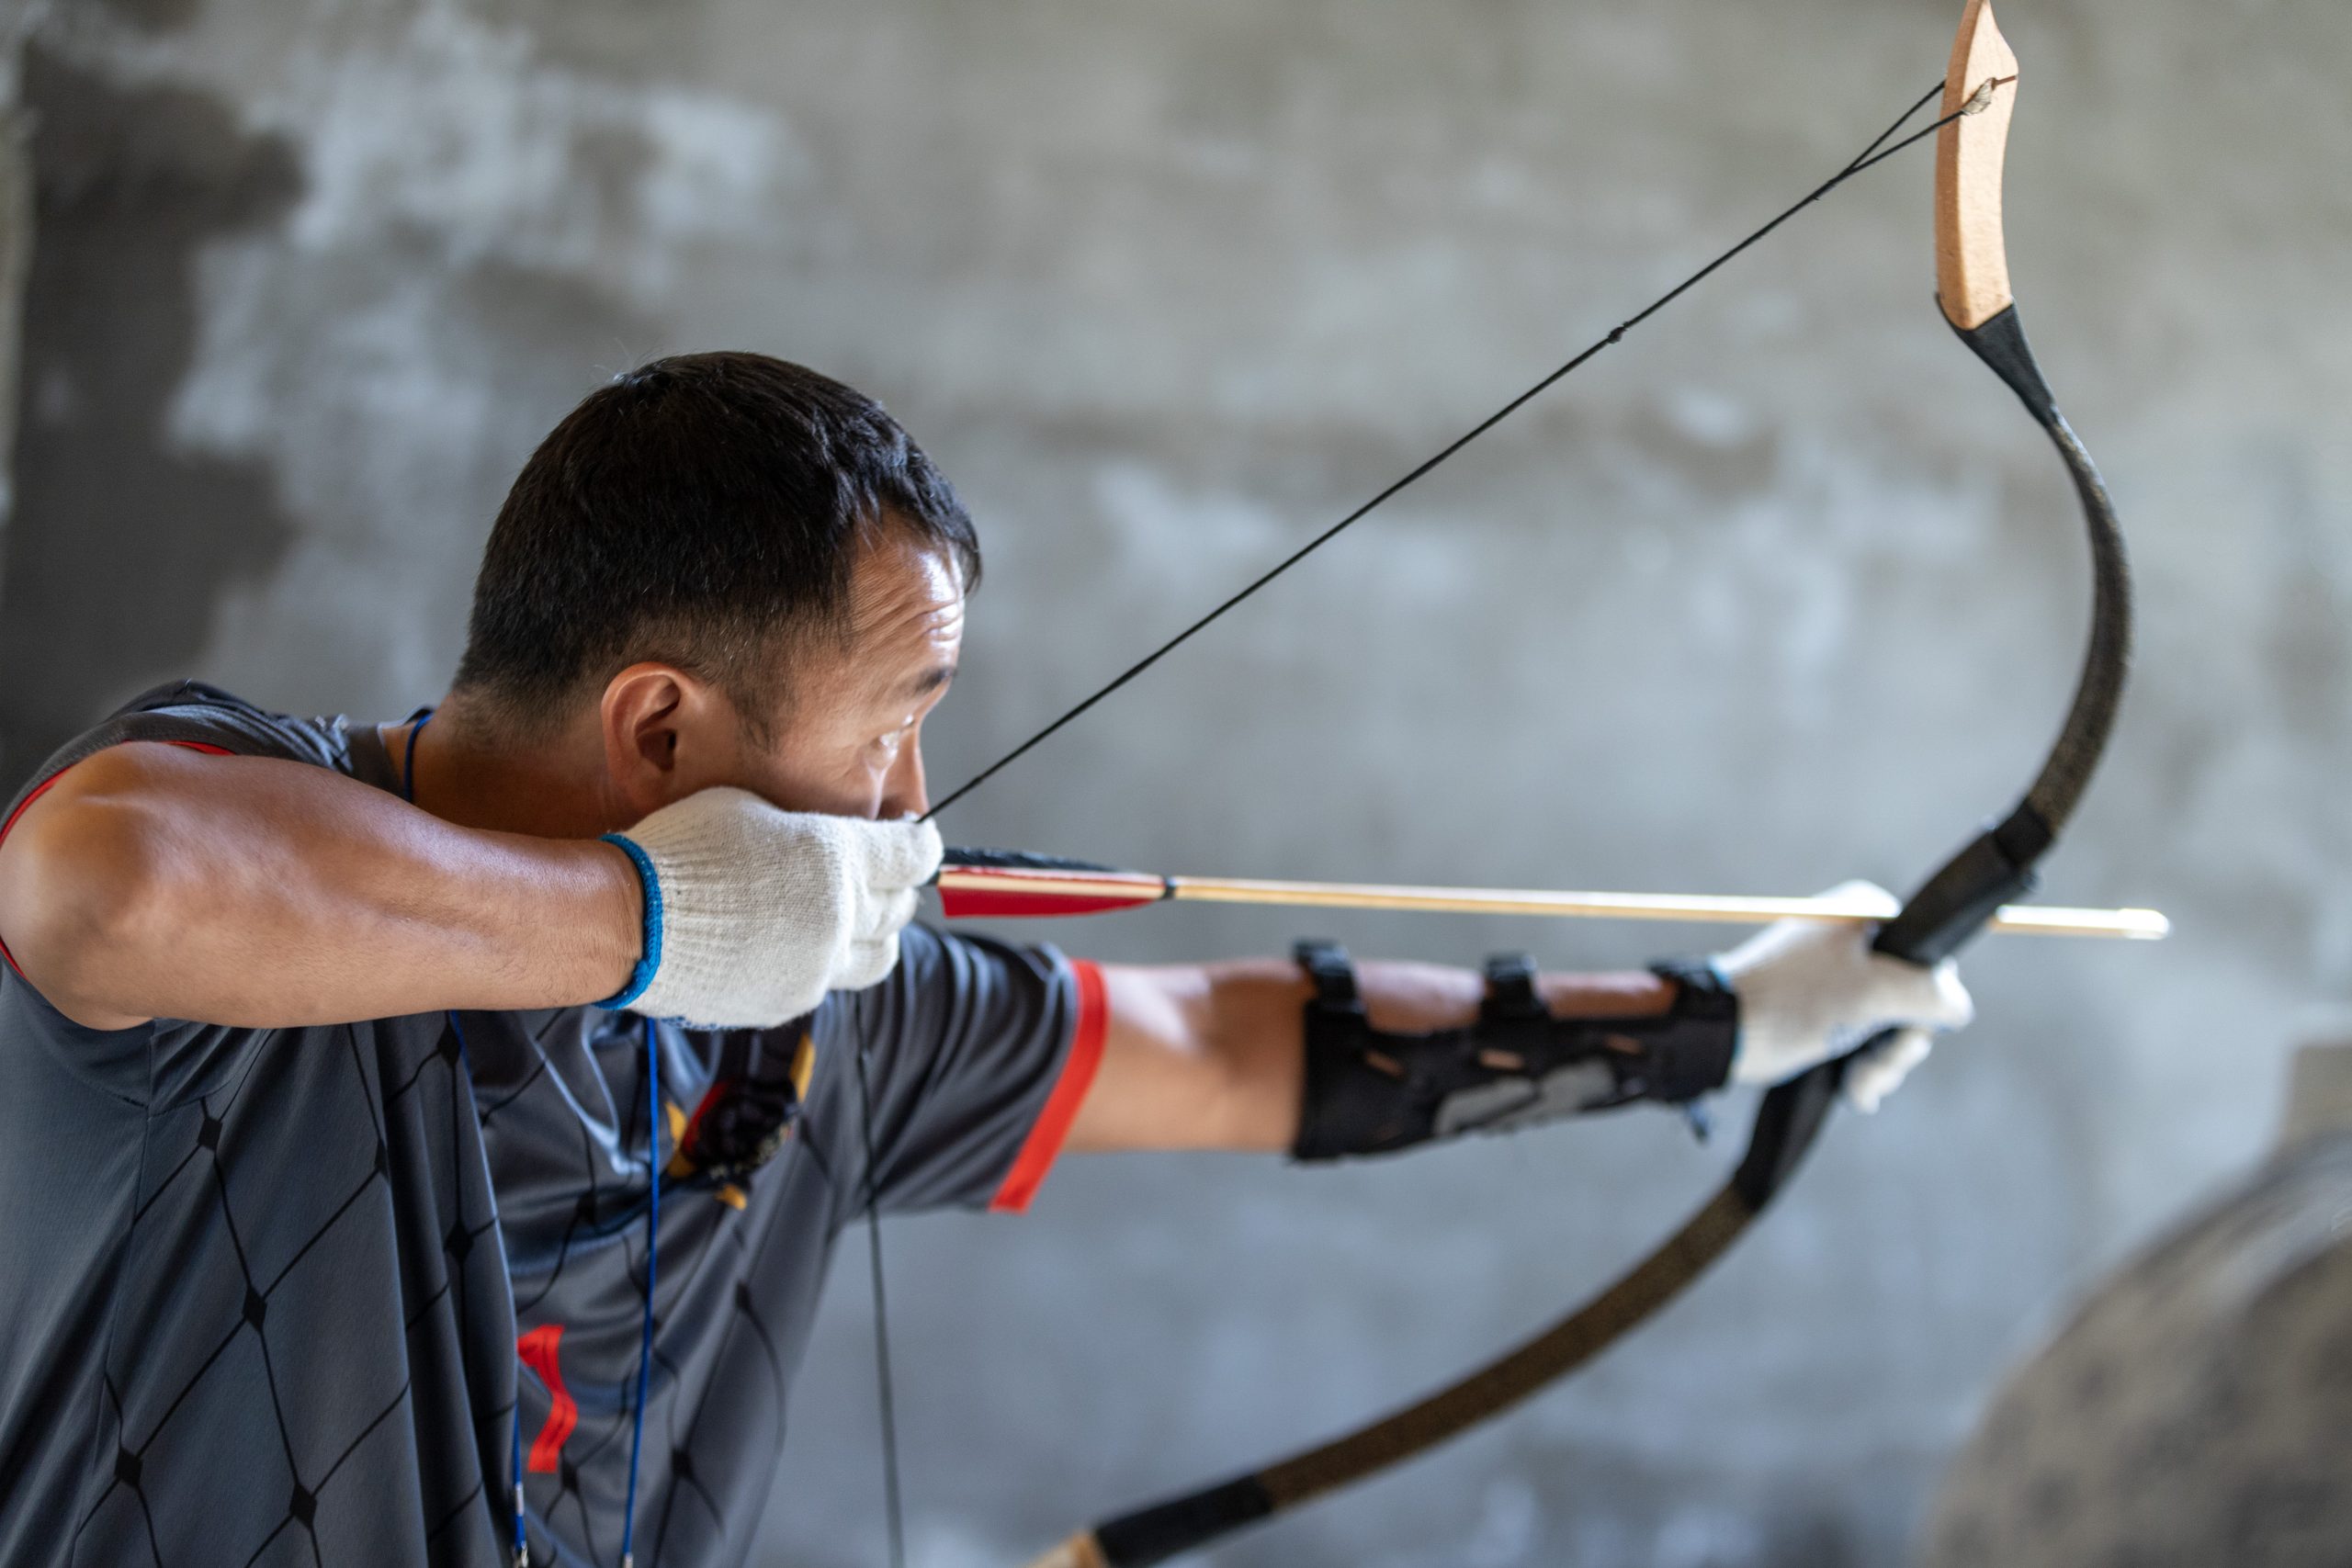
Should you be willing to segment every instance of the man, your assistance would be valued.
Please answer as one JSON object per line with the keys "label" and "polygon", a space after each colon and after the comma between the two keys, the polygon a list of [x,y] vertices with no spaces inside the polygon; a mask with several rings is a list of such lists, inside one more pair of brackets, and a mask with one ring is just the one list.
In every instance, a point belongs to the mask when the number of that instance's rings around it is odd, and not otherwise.
{"label": "man", "polygon": [[1955,975],[1876,959],[1850,929],[1778,928],[1711,966],[1588,977],[1348,964],[1342,954],[1160,968],[1100,966],[906,924],[941,852],[926,809],[921,726],[949,688],[979,551],[946,481],[877,405],[805,368],[730,353],[657,361],[588,397],[526,465],[490,536],[458,674],[440,707],[397,725],[285,719],[192,682],[152,692],[50,760],[0,827],[0,1188],[10,1206],[0,1302],[0,1562],[29,1563],[500,1562],[522,1532],[537,1560],[736,1563],[748,1552],[833,1236],[867,1208],[1024,1207],[1060,1149],[1246,1148],[1338,1158],[1645,1098],[1670,1101],[1791,1075],[1886,1027],[1905,1032],[1856,1077],[1879,1094],[1969,1009]]}

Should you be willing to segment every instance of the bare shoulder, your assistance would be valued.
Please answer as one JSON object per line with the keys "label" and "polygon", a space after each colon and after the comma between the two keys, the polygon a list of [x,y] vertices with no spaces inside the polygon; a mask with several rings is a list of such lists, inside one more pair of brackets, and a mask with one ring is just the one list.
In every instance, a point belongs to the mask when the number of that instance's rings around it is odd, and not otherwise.
{"label": "bare shoulder", "polygon": [[0,826],[0,942],[11,965],[65,1014],[90,1027],[122,1028],[141,1021],[78,1000],[78,974],[92,954],[102,952],[121,900],[117,895],[134,885],[142,872],[140,818],[187,785],[192,770],[219,760],[167,744],[132,741],[108,747],[40,780]]}

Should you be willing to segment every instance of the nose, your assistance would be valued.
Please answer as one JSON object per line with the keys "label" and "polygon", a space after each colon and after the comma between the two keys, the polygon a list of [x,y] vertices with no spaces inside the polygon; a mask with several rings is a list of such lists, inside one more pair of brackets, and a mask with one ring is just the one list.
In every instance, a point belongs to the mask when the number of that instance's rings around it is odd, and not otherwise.
{"label": "nose", "polygon": [[920,738],[920,734],[910,738],[887,776],[878,816],[885,820],[905,816],[922,816],[930,809]]}

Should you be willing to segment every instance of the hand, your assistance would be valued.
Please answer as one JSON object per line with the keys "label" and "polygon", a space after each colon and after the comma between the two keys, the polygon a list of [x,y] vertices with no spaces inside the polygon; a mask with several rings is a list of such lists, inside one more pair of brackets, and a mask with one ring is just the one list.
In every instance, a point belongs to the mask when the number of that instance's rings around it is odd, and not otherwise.
{"label": "hand", "polygon": [[811,1011],[829,991],[862,989],[880,982],[898,963],[899,931],[915,912],[919,889],[934,874],[944,852],[936,828],[912,820],[884,821],[782,810],[746,790],[718,786],[659,809],[616,838],[641,852],[648,913],[645,961],[653,966],[639,992],[623,1004],[634,1012],[717,1027],[772,1026]]}
{"label": "hand", "polygon": [[[1882,1031],[1895,1030],[1894,1037],[1849,1065],[1844,1094],[1858,1110],[1872,1111],[1928,1054],[1934,1033],[1963,1027],[1973,1017],[1973,1004],[1951,959],[1928,968],[1871,951],[1871,928],[1791,919],[1777,923],[1713,963],[1740,998],[1740,1036],[1730,1076],[1733,1083],[1775,1084],[1848,1052]],[[1855,881],[1830,891],[1827,897],[1888,897],[1871,884]]]}

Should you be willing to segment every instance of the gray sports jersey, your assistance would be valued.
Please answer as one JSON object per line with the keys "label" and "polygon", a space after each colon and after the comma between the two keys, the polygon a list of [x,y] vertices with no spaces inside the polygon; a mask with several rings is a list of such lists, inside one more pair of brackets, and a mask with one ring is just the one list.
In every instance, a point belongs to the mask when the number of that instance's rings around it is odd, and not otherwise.
{"label": "gray sports jersey", "polygon": [[[525,1014],[431,1013],[331,1027],[254,1031],[169,1021],[113,1033],[79,1028],[0,965],[0,1562],[123,1564],[505,1563],[512,1533],[510,1440],[518,1393],[533,1560],[605,1564],[617,1561],[642,1312],[650,1131],[662,1173],[654,1358],[637,1514],[637,1559],[670,1568],[742,1562],[769,1488],[791,1374],[805,1344],[834,1236],[865,1209],[867,1179],[854,1054],[869,1052],[876,1182],[885,1210],[1025,1204],[1082,1097],[1102,1034],[1100,977],[1056,954],[910,929],[894,975],[780,1031],[656,1030],[662,1106],[648,1114],[644,1023],[586,1007]],[[158,739],[324,765],[389,790],[396,780],[372,728],[276,716],[187,682],[152,692],[51,760],[36,783],[110,743]]]}

